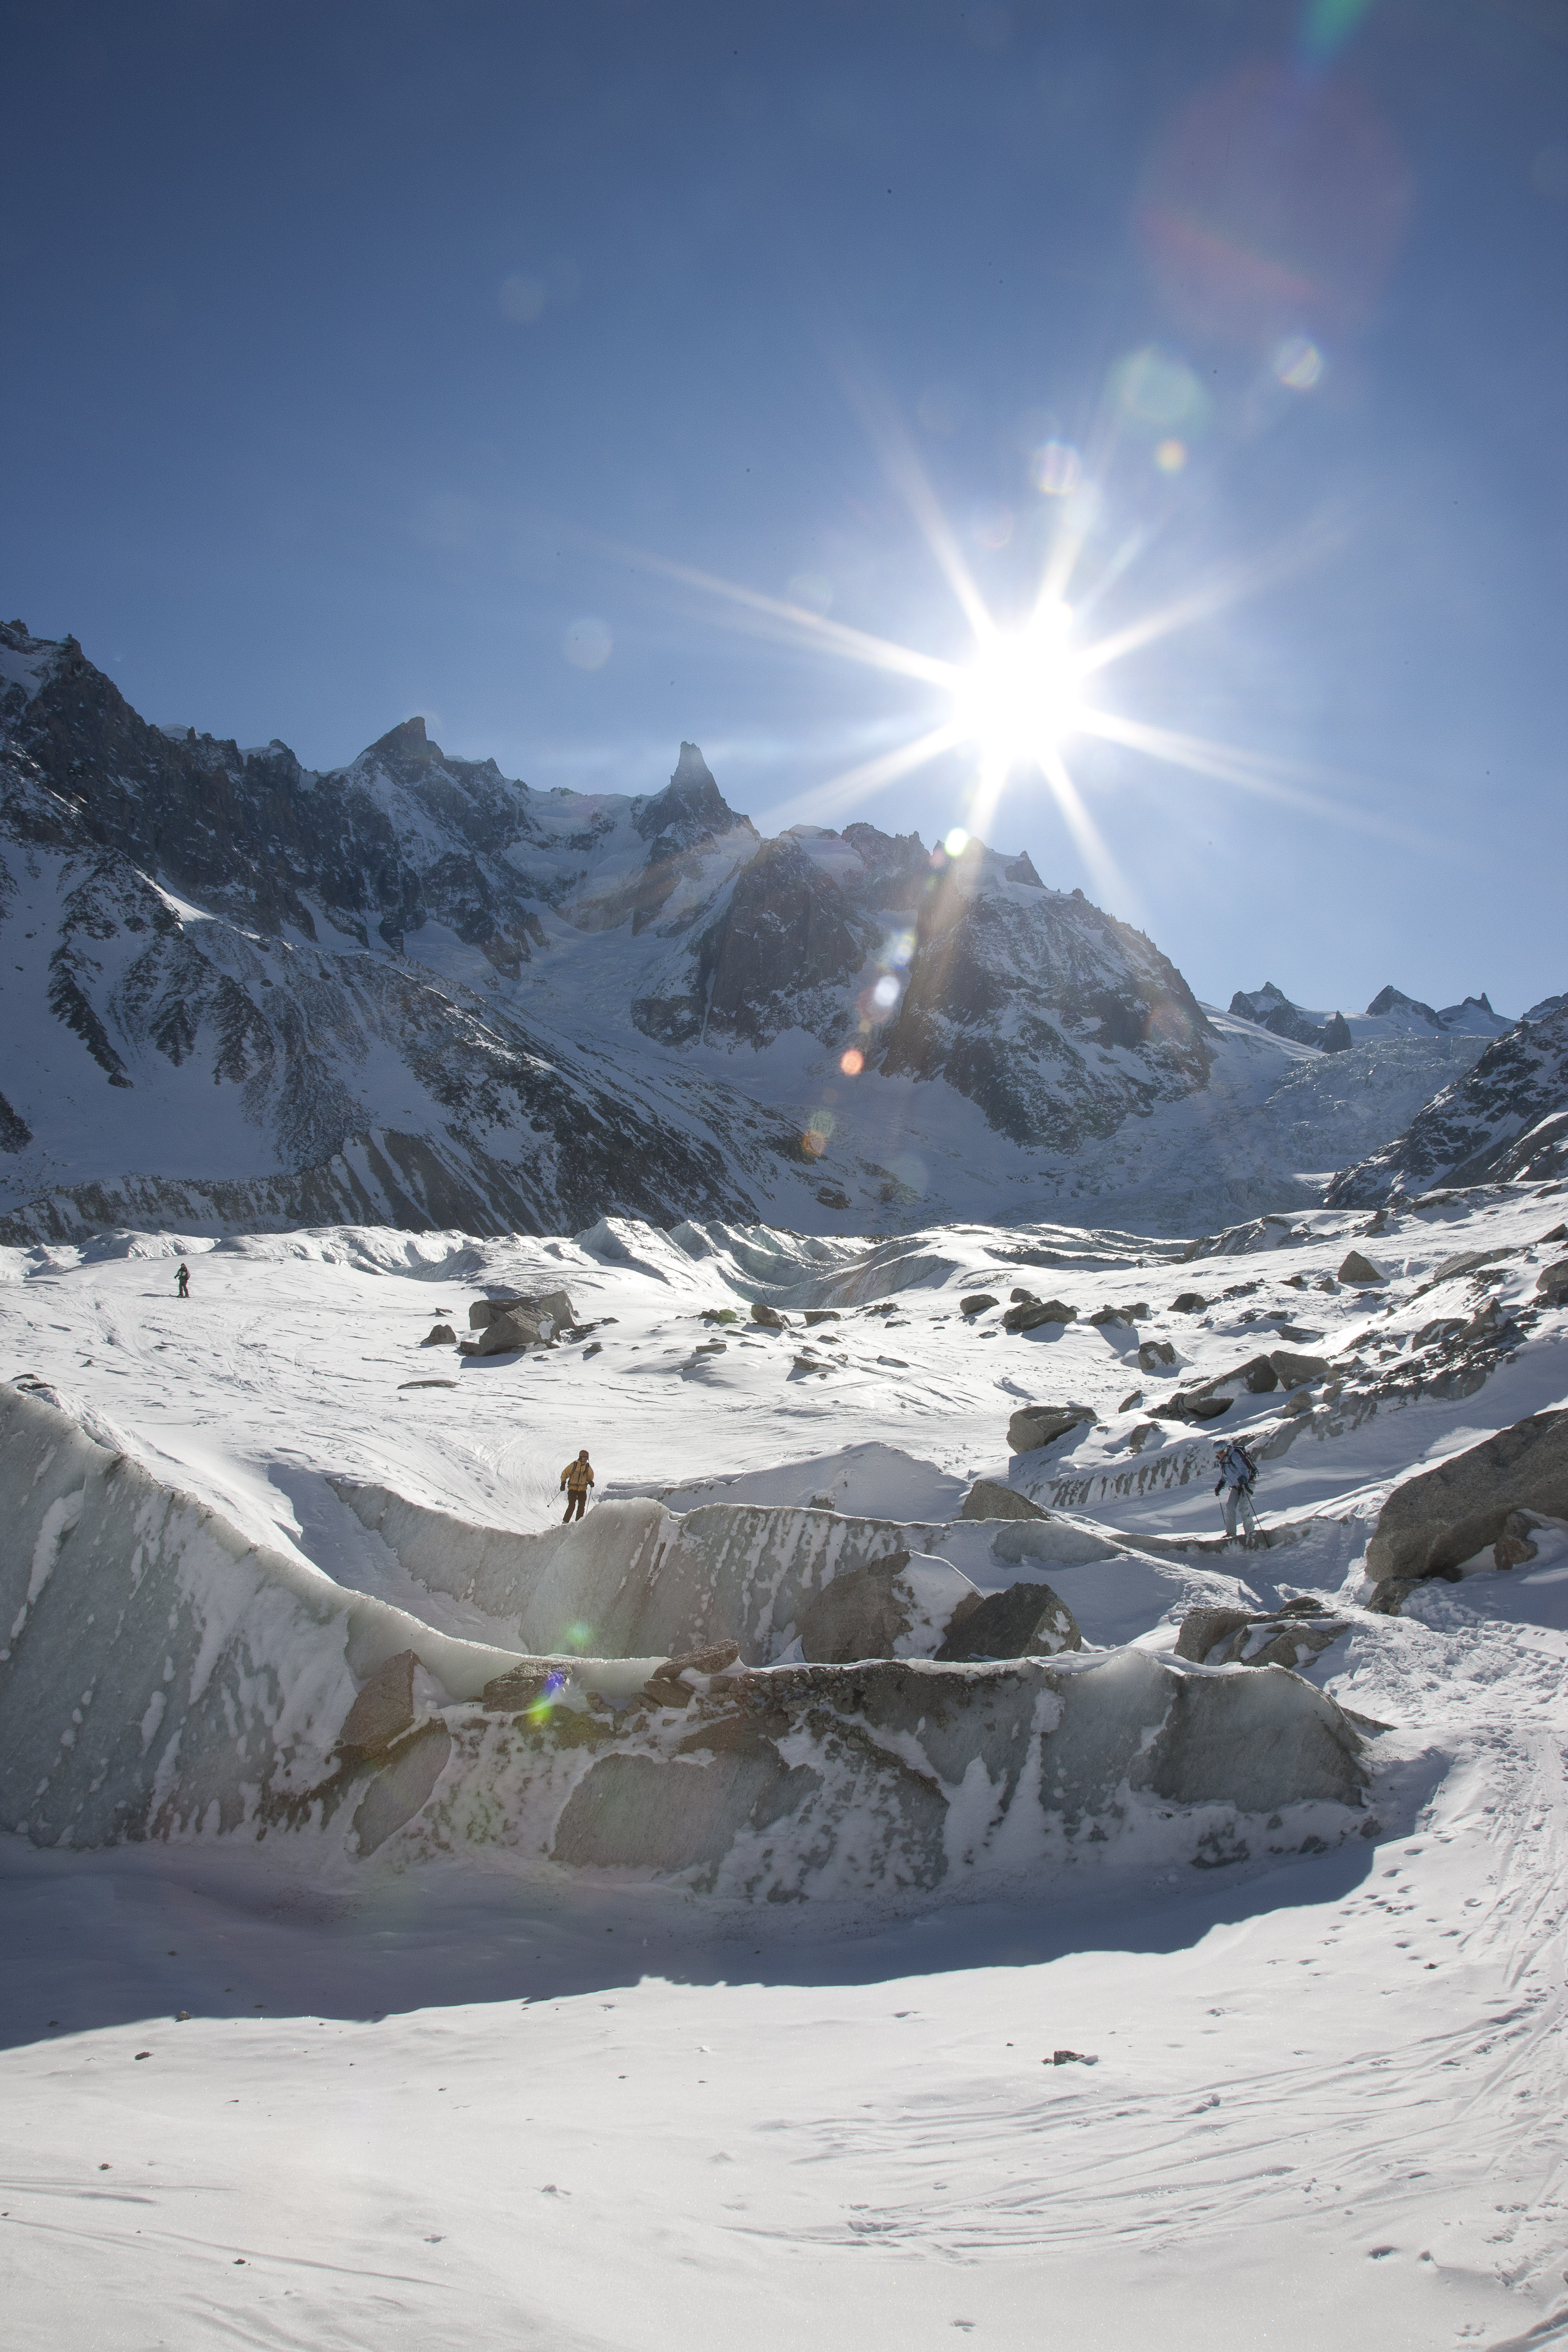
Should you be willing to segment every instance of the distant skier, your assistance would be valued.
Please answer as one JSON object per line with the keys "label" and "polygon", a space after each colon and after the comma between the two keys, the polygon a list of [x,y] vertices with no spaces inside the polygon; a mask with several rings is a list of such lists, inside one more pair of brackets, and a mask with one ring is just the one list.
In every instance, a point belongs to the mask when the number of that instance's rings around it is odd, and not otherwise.
{"label": "distant skier", "polygon": [[1238,1512],[1244,1527],[1243,1541],[1248,1549],[1259,1543],[1268,1549],[1268,1537],[1259,1526],[1252,1497],[1258,1474],[1257,1466],[1240,1441],[1232,1438],[1216,1449],[1215,1466],[1218,1473],[1215,1491],[1216,1495],[1224,1494],[1223,1508],[1226,1538],[1235,1538]]}
{"label": "distant skier", "polygon": [[588,1492],[595,1481],[587,1449],[580,1449],[579,1455],[562,1471],[560,1484],[566,1491],[567,1502],[563,1524],[569,1524],[574,1517],[581,1519],[584,1513]]}
{"label": "distant skier", "polygon": [[188,1292],[190,1276],[188,1266],[182,1261],[177,1270],[176,1280],[178,1297],[183,1299],[188,1297]]}

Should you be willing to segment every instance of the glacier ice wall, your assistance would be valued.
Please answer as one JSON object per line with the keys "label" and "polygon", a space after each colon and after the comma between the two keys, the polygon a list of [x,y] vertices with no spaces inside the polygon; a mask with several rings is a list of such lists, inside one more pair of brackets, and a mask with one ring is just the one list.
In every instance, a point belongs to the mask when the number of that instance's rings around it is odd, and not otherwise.
{"label": "glacier ice wall", "polygon": [[[1205,1669],[1131,1648],[980,1665],[894,1660],[689,1675],[685,1696],[668,1705],[644,1687],[658,1658],[559,1660],[547,1705],[497,1694],[493,1679],[544,1662],[447,1635],[282,1553],[252,1544],[218,1515],[94,1440],[47,1401],[0,1386],[0,1823],[42,1844],[277,1833],[309,1866],[350,1868],[378,1853],[398,1866],[439,1854],[552,1879],[627,1872],[735,1900],[900,1898],[944,1885],[1032,1880],[1068,1861],[1227,1863],[1345,1836],[1359,1827],[1368,1777],[1357,1732],[1330,1697],[1283,1669]],[[668,1622],[688,1633],[693,1591],[738,1594],[773,1639],[788,1568],[814,1590],[882,1531],[826,1513],[713,1506],[700,1510]],[[607,1514],[599,1553],[607,1618],[638,1641],[653,1633],[662,1568],[645,1548],[685,1535],[677,1517],[646,1503]],[[374,1675],[384,1685],[398,1660],[412,1700],[373,1747],[342,1745],[348,1712]]]}

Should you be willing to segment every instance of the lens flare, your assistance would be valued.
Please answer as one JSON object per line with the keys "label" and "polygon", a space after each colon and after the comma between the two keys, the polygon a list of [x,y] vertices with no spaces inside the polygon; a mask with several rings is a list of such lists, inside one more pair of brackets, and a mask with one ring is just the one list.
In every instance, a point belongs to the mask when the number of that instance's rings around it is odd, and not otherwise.
{"label": "lens flare", "polygon": [[1069,444],[1052,438],[1033,452],[1029,463],[1029,472],[1034,487],[1045,496],[1067,497],[1078,488],[1082,475],[1082,461],[1079,451]]}
{"label": "lens flare", "polygon": [[529,1720],[535,1725],[547,1721],[566,1681],[565,1674],[556,1669],[549,1675],[540,1696],[526,1711]]}
{"label": "lens flare", "polygon": [[1178,438],[1168,438],[1160,442],[1153,452],[1155,465],[1164,473],[1173,475],[1184,469],[1187,462],[1189,453],[1185,444]]}
{"label": "lens flare", "polygon": [[858,1048],[850,1047],[844,1052],[839,1060],[839,1068],[847,1076],[855,1077],[862,1073],[865,1064],[865,1056]]}
{"label": "lens flare", "polygon": [[968,845],[970,836],[963,828],[955,826],[950,830],[944,837],[943,847],[950,857],[960,857]]}
{"label": "lens flare", "polygon": [[1305,392],[1314,388],[1321,379],[1324,367],[1323,356],[1317,345],[1306,337],[1297,336],[1287,339],[1278,349],[1273,362],[1273,371],[1279,382],[1289,389]]}

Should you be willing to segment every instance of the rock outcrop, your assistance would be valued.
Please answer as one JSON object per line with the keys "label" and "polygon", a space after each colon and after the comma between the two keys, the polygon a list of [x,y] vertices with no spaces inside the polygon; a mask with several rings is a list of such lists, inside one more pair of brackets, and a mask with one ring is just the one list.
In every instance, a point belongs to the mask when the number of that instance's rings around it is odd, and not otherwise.
{"label": "rock outcrop", "polygon": [[1505,1535],[1511,1513],[1522,1509],[1554,1517],[1568,1517],[1568,1410],[1533,1415],[1395,1487],[1384,1506],[1366,1553],[1366,1575],[1373,1582],[1458,1575],[1462,1566]]}
{"label": "rock outcrop", "polygon": [[405,1649],[383,1663],[362,1685],[344,1721],[338,1743],[341,1753],[353,1759],[379,1755],[414,1725],[413,1683],[417,1659],[413,1649]]}
{"label": "rock outcrop", "polygon": [[963,1599],[953,1612],[944,1641],[934,1655],[939,1663],[1053,1655],[1082,1647],[1082,1635],[1072,1612],[1047,1583],[1021,1581],[1003,1591]]}

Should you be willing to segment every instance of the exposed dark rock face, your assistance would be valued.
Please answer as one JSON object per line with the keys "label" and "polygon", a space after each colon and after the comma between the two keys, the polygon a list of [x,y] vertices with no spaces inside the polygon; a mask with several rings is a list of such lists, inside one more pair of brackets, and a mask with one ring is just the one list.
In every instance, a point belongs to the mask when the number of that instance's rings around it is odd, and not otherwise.
{"label": "exposed dark rock face", "polygon": [[1351,1050],[1353,1041],[1342,1013],[1337,1011],[1330,1021],[1320,1024],[1289,1000],[1274,983],[1268,982],[1259,992],[1237,992],[1228,1009],[1232,1015],[1256,1023],[1274,1034],[1331,1054]]}
{"label": "exposed dark rock face", "polygon": [[[313,1207],[425,1222],[437,1202],[468,1225],[590,1223],[605,1213],[755,1218],[786,1163],[808,1177],[816,1163],[792,1117],[762,1108],[714,1073],[798,1030],[837,1055],[853,1044],[871,1073],[947,1083],[1013,1143],[1062,1156],[1206,1084],[1213,1034],[1181,975],[1146,938],[1072,893],[1046,888],[1029,860],[972,845],[959,860],[862,823],[837,834],[805,825],[766,843],[725,802],[697,746],[686,742],[668,786],[646,797],[535,791],[485,762],[453,759],[409,718],[342,769],[315,773],[277,740],[259,749],[146,723],[70,638],[53,644],[0,626],[0,921],[36,949],[16,996],[38,1031],[31,1063],[64,1087],[35,1095],[6,1061],[0,1137],[16,1214],[31,1226],[89,1217],[104,1202],[231,1200],[268,1223]],[[579,958],[599,932],[648,940],[622,1002],[594,1011],[591,1044],[524,1017],[518,991],[569,928]],[[216,1089],[195,1119],[159,1112],[180,1070]],[[41,1115],[61,1091],[75,1106],[71,1133]],[[125,1100],[96,1119],[80,1107],[105,1088]],[[885,1202],[907,1198],[900,1176],[876,1167]],[[171,1167],[176,1132],[207,1137]]]}
{"label": "exposed dark rock face", "polygon": [[831,1044],[848,1033],[853,1017],[844,992],[865,962],[880,929],[820,872],[789,835],[762,844],[734,881],[721,913],[696,943],[687,987],[676,995],[641,1000],[632,1009],[638,1027],[665,1042],[684,1045],[701,1037],[740,1039],[763,1047],[790,1025],[807,1028]]}
{"label": "exposed dark rock face", "polygon": [[1407,1200],[1431,1188],[1507,1181],[1547,1181],[1568,1169],[1568,1007],[1536,1021],[1523,1021],[1489,1046],[1464,1076],[1436,1097],[1395,1141],[1336,1178],[1326,1197],[1332,1206],[1370,1207]]}
{"label": "exposed dark rock face", "polygon": [[1082,1648],[1082,1633],[1071,1612],[1047,1583],[1028,1581],[961,1603],[954,1612],[944,1642],[935,1654],[938,1663],[1053,1655],[1065,1649]]}
{"label": "exposed dark rock face", "polygon": [[0,1150],[14,1153],[24,1150],[33,1140],[33,1132],[0,1094]]}
{"label": "exposed dark rock face", "polygon": [[1388,984],[1371,1001],[1366,1009],[1369,1015],[1383,1016],[1395,1011],[1401,1011],[1416,1015],[1429,1024],[1435,1031],[1442,1025],[1437,1012],[1421,1001],[1410,999],[1406,994]]}
{"label": "exposed dark rock face", "polygon": [[983,862],[967,855],[922,887],[909,985],[875,1056],[888,1073],[926,1078],[941,1076],[976,1102],[993,1126],[1016,1142],[1069,1152],[1087,1139],[1110,1133],[1127,1115],[1191,1092],[1207,1079],[1209,1025],[1182,976],[1145,937],[1075,895],[1030,891],[1026,898],[989,887]]}
{"label": "exposed dark rock face", "polygon": [[[510,977],[547,941],[542,913],[578,893],[615,814],[590,803],[580,832],[563,834],[552,798],[504,778],[495,762],[456,760],[429,740],[422,717],[391,730],[345,769],[317,775],[279,741],[243,752],[234,741],[163,730],[143,721],[69,637],[57,646],[0,626],[0,641],[37,661],[37,689],[29,697],[16,685],[0,697],[0,719],[9,748],[63,808],[7,806],[6,816],[40,840],[94,843],[164,878],[179,894],[273,934],[290,926],[315,940],[321,918],[363,947],[375,941],[397,953],[428,921],[439,921]],[[687,745],[668,788],[631,805],[633,824],[650,850],[624,909],[649,920],[674,886],[678,863],[711,832],[755,831],[727,809],[695,746]]]}

